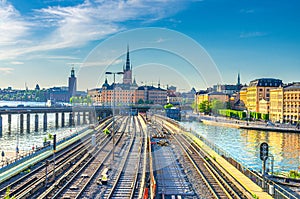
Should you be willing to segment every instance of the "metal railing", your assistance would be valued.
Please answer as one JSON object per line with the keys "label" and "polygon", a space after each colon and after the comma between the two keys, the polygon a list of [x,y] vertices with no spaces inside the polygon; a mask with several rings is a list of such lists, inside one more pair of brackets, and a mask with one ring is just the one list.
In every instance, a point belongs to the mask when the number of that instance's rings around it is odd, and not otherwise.
{"label": "metal railing", "polygon": [[[7,162],[5,166],[5,161],[4,163],[3,161],[2,168],[0,168],[0,173],[2,173],[16,166],[17,165],[22,163],[32,158],[37,156],[46,151],[51,149],[54,146],[52,145],[47,145],[49,146],[39,148],[34,151],[31,151],[24,154],[26,155],[22,155],[19,159],[13,159]],[[61,139],[57,142],[57,146],[58,145],[69,140],[86,131],[87,129],[88,131],[88,127],[86,127],[78,132],[71,135],[67,137],[65,137]]]}
{"label": "metal railing", "polygon": [[[265,191],[271,195],[276,199],[299,199],[300,196],[292,193],[279,185],[274,183],[273,181],[267,180],[264,184],[264,180],[262,176],[254,171],[251,170],[244,166],[227,152],[223,150],[213,143],[209,141],[202,136],[196,133],[195,131],[191,130],[190,132],[195,136],[198,138],[218,154],[224,158],[231,164],[250,179],[256,184],[261,187]],[[188,130],[181,126],[182,127],[184,131],[190,131]]]}

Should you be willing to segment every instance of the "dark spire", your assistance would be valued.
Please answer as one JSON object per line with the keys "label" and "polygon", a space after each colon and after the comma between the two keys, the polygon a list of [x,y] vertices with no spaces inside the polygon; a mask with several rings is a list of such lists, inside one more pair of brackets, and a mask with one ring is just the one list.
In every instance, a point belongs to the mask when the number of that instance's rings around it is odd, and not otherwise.
{"label": "dark spire", "polygon": [[240,82],[240,73],[238,73],[237,85],[241,85]]}
{"label": "dark spire", "polygon": [[127,45],[127,53],[126,64],[125,71],[127,71],[131,70],[130,64],[129,51],[129,45]]}

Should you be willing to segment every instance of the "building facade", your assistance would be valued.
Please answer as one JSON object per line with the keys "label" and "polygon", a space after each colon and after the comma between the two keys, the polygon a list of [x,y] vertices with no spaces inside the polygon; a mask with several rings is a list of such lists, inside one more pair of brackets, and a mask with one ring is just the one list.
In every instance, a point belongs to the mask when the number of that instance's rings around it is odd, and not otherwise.
{"label": "building facade", "polygon": [[199,91],[201,92],[197,92],[195,96],[196,107],[197,111],[200,104],[205,101],[212,102],[213,100],[217,100],[223,103],[225,103],[229,102],[229,95],[221,92],[217,92],[215,91],[207,93],[204,91]]}
{"label": "building facade", "polygon": [[270,120],[274,122],[283,122],[283,87],[278,87],[280,88],[272,89],[270,92],[270,113],[269,111],[270,116]]}
{"label": "building facade", "polygon": [[115,103],[116,106],[128,106],[132,104],[141,103],[162,104],[160,105],[166,104],[167,98],[167,90],[161,89],[159,83],[157,88],[153,86],[143,86],[139,87],[136,82],[135,78],[132,78],[132,66],[130,60],[129,48],[127,48],[126,61],[123,67],[123,82],[118,84],[118,83],[113,84],[109,85],[107,78],[106,78],[104,83],[101,88],[97,89],[92,89],[88,91],[89,95],[92,99],[94,103],[101,105],[107,106],[111,106]]}
{"label": "building facade", "polygon": [[163,89],[159,87],[149,86],[142,86],[138,87],[135,93],[135,96],[136,102],[142,102],[152,104],[158,104],[163,105],[167,103],[167,90]]}
{"label": "building facade", "polygon": [[271,91],[270,110],[270,119],[274,122],[283,122],[296,123],[300,121],[300,82],[295,82],[297,83],[292,83],[284,86],[281,88],[276,89]]}
{"label": "building facade", "polygon": [[247,88],[247,100],[246,106],[247,110],[251,112],[260,112],[259,107],[259,102],[263,99],[267,101],[271,100],[270,99],[270,90],[282,86],[282,80],[270,78],[260,78],[262,79],[257,79],[250,82],[249,86]]}

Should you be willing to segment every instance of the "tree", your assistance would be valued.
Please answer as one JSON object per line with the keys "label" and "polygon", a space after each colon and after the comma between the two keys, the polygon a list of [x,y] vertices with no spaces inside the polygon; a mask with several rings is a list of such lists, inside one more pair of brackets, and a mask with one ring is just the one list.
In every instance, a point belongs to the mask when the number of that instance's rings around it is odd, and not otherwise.
{"label": "tree", "polygon": [[211,109],[209,102],[206,100],[202,102],[199,104],[199,111],[202,113],[206,114],[210,113]]}
{"label": "tree", "polygon": [[138,102],[138,104],[144,104],[144,100],[143,99],[139,99]]}
{"label": "tree", "polygon": [[219,100],[215,99],[211,102],[211,109],[214,114],[216,114],[219,112],[217,111],[224,108],[224,103]]}

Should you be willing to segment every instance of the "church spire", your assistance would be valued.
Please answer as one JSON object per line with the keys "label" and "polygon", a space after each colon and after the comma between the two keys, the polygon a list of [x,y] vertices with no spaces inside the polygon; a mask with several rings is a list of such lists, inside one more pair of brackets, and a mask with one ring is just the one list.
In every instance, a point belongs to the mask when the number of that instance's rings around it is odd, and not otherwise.
{"label": "church spire", "polygon": [[127,53],[126,64],[125,71],[127,71],[131,70],[130,64],[129,51],[129,45],[127,45]]}
{"label": "church spire", "polygon": [[240,80],[240,71],[238,74],[237,84],[238,86],[241,85]]}

